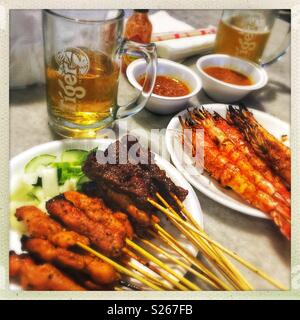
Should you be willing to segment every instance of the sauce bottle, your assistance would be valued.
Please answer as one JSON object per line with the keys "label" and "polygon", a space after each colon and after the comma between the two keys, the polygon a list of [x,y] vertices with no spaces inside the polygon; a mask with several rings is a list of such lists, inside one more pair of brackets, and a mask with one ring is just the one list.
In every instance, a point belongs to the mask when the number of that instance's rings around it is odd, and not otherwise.
{"label": "sauce bottle", "polygon": [[[151,39],[152,29],[152,25],[149,19],[148,14],[149,10],[145,9],[135,9],[132,15],[128,20],[125,27],[124,37],[128,40],[144,44],[150,43]],[[134,60],[138,58],[130,55],[125,55],[122,62],[122,72],[125,73],[128,65]]]}

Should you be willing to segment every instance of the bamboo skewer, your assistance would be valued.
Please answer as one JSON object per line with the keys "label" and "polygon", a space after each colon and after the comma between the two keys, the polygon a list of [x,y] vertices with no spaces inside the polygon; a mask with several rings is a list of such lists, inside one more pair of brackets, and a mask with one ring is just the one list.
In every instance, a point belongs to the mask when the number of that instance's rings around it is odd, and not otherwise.
{"label": "bamboo skewer", "polygon": [[166,290],[173,290],[173,287],[168,284],[165,283],[161,281],[153,275],[147,271],[139,267],[135,264],[129,261],[126,264],[133,269],[137,271],[142,275],[147,278],[148,278],[148,280],[157,285],[162,287]]}
{"label": "bamboo skewer", "polygon": [[[209,285],[215,289],[223,289],[222,287],[218,285],[210,279],[208,277],[202,270],[198,271],[191,267],[190,265],[195,265],[194,264],[194,262],[190,260],[189,259],[188,257],[181,253],[178,247],[163,235],[158,233],[158,230],[156,234],[153,230],[148,232],[155,238],[162,241],[181,256],[186,262],[179,260],[183,267],[190,272]],[[162,249],[158,247],[158,248],[162,250]],[[186,263],[191,263],[189,264]],[[184,264],[185,266],[182,265]]]}
{"label": "bamboo skewer", "polygon": [[[193,234],[196,241],[202,248],[203,244],[207,249],[212,250],[211,254],[217,254],[218,264],[223,264],[225,267],[221,267],[222,271],[227,279],[232,282],[233,278],[237,281],[233,281],[233,285],[238,289],[247,290],[254,290],[250,284],[242,275],[237,269],[223,254],[220,249],[213,246],[208,242],[204,240],[204,245],[203,243],[203,239],[199,239],[198,234]],[[201,227],[193,217],[185,208],[182,203],[177,196],[171,193],[171,195],[179,206],[181,210],[186,216],[187,218],[191,220],[194,225],[202,232],[204,232]],[[178,218],[182,219],[179,215],[169,204],[158,192],[156,195],[161,202]],[[176,223],[177,227],[180,227],[181,231],[184,231],[181,225]],[[208,256],[211,257],[211,255]]]}
{"label": "bamboo skewer", "polygon": [[229,285],[222,280],[220,279],[202,263],[195,257],[178,243],[176,239],[173,237],[167,232],[159,225],[154,223],[154,227],[158,233],[159,236],[169,245],[177,252],[181,255],[189,262],[195,266],[199,270],[207,275],[211,281],[213,281],[218,287],[220,289],[231,291],[232,289]]}
{"label": "bamboo skewer", "polygon": [[[185,207],[181,201],[180,201],[176,195],[172,194],[171,195],[174,199],[180,208],[180,209],[185,216],[189,219],[196,229],[191,230],[195,232],[200,236],[228,255],[240,263],[259,276],[274,286],[281,290],[287,290],[287,288],[285,287],[277,281],[273,279],[264,272],[260,270],[239,256],[235,253],[224,247],[222,245],[215,241],[209,238],[209,237],[195,220],[191,214]],[[187,225],[188,228],[192,229],[190,225]]]}
{"label": "bamboo skewer", "polygon": [[[124,247],[122,251],[130,257],[137,261],[157,274],[163,279],[170,283],[168,275],[161,270],[156,267],[148,262],[148,261],[143,260],[143,258],[142,258],[133,252],[131,251],[126,247]],[[171,288],[174,290],[174,287]],[[172,285],[172,282],[171,283]]]}
{"label": "bamboo skewer", "polygon": [[169,277],[169,281],[171,282],[177,287],[181,290],[187,291],[189,287],[192,290],[199,290],[201,289],[190,281],[173,271],[170,267],[163,263],[158,259],[139,246],[135,243],[127,238],[125,243],[137,251],[156,264],[165,270],[186,285],[187,287],[184,286],[177,281]]}
{"label": "bamboo skewer", "polygon": [[[201,252],[203,253],[208,260],[212,262],[213,266],[217,266],[218,268],[226,278],[228,280],[233,284],[236,289],[241,290],[250,290],[250,288],[245,281],[241,281],[235,274],[232,274],[232,270],[229,270],[222,262],[212,249],[206,245],[203,241],[199,241],[199,239],[192,233],[187,231],[182,225],[185,221],[178,217],[176,217],[180,222],[172,220],[174,225],[192,242],[195,246],[200,247]],[[149,199],[147,200],[163,213],[167,215],[170,219],[174,216],[171,212],[153,200]]]}
{"label": "bamboo skewer", "polygon": [[199,239],[198,235],[193,232],[187,232],[182,224],[186,224],[186,223],[162,197],[157,193],[158,198],[160,199],[168,206],[169,210],[167,210],[158,204],[156,202],[156,207],[169,217],[177,228],[191,240],[195,245],[200,247],[200,249],[207,259],[212,261],[218,268],[226,278],[229,281],[233,284],[236,289],[241,290],[254,290],[251,286],[247,281],[229,261],[222,255],[211,247],[211,245],[202,239]]}
{"label": "bamboo skewer", "polygon": [[149,287],[154,290],[160,291],[164,290],[163,289],[156,285],[139,275],[126,268],[107,257],[96,251],[83,243],[77,242],[76,245],[88,252],[96,256],[102,260],[113,266],[116,270],[123,274],[127,275],[136,279]]}
{"label": "bamboo skewer", "polygon": [[[240,257],[235,253],[224,247],[215,241],[209,238],[209,237],[204,231],[199,228],[200,230],[193,228],[191,225],[187,224],[187,227],[198,233],[198,235],[211,243],[243,265],[249,269],[253,272],[261,277],[270,283],[274,286],[281,290],[288,290],[284,286],[277,281],[273,279],[265,273],[254,266],[242,258]],[[183,213],[188,215],[191,216],[191,214],[183,207],[184,208]]]}
{"label": "bamboo skewer", "polygon": [[169,253],[145,239],[140,239],[140,241],[141,241],[155,250],[160,253],[164,255],[172,261],[176,263],[180,266],[184,268],[186,270],[190,272],[202,280],[206,280],[206,277],[205,277],[194,269],[182,261],[176,258]]}
{"label": "bamboo skewer", "polygon": [[187,230],[181,225],[176,221],[171,219],[174,225],[197,247],[200,248],[201,253],[205,256],[212,266],[217,268],[228,281],[233,285],[235,289],[240,290],[249,290],[249,288],[245,285],[239,281],[235,275],[225,266],[211,249],[212,248],[207,248],[207,246],[202,242],[191,232],[187,232]]}
{"label": "bamboo skewer", "polygon": [[170,285],[165,283],[160,279],[156,277],[148,271],[144,269],[137,266],[137,265],[130,261],[129,260],[126,264],[133,269],[137,271],[142,275],[147,278],[148,278],[148,280],[159,286],[163,287],[166,290],[174,290],[174,288]]}
{"label": "bamboo skewer", "polygon": [[185,208],[183,204],[178,198],[175,194],[171,194],[171,195],[180,207],[182,211],[190,220],[194,225],[194,226],[199,228],[203,233],[201,236],[205,238],[206,238],[206,240],[210,242],[230,256],[249,269],[261,277],[274,286],[281,290],[288,290],[284,286],[277,281],[273,279],[264,272],[260,270],[247,261],[240,257],[235,253],[224,247],[215,241],[209,238],[207,235],[195,220],[188,210]]}
{"label": "bamboo skewer", "polygon": [[[219,258],[219,262],[223,263],[226,269],[224,270],[226,273],[225,275],[228,279],[228,272],[230,272],[229,279],[232,277],[242,284],[242,288],[241,289],[249,290],[253,290],[253,289],[249,282],[244,278],[233,264],[224,256],[222,251],[218,248],[214,246],[211,246],[211,242],[207,242],[207,246],[209,246],[215,253]],[[176,202],[180,209],[182,213],[184,213],[185,217],[192,222],[192,224],[202,232],[204,232],[200,225],[198,223],[194,218],[186,209],[183,204],[179,199],[174,193],[171,193],[171,195]],[[177,217],[181,217],[178,214],[158,192],[156,195],[161,202]],[[194,234],[195,238],[200,241],[199,245],[203,241],[199,238],[197,234]]]}

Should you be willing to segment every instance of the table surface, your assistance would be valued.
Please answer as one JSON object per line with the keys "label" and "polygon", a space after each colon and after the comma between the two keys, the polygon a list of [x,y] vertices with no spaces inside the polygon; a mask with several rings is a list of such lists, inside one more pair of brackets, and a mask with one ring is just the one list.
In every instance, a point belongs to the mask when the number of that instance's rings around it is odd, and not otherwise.
{"label": "table surface", "polygon": [[[251,217],[225,207],[212,200],[196,190],[203,211],[205,230],[210,236],[269,274],[274,278],[282,282],[288,288],[290,284],[290,243],[281,236],[273,223],[268,220]],[[18,90],[11,90],[10,95],[10,157],[14,156],[33,146],[59,138],[48,128],[45,93],[45,87],[40,85]],[[246,105],[269,113],[285,121],[290,123],[290,53],[288,52],[277,62],[267,67],[266,70],[269,76],[269,81],[266,87],[242,100]],[[217,25],[221,12],[216,10],[191,11],[185,10],[170,10],[169,13],[173,16],[188,23],[196,28],[204,27],[210,24]],[[127,125],[132,128],[141,128],[149,130],[155,128],[159,129],[166,128],[172,116],[157,116],[145,110],[127,120]],[[247,270],[241,269],[256,289],[274,289],[270,285]],[[202,90],[193,102],[199,104],[212,103]],[[195,57],[183,62],[195,69]],[[125,124],[124,120],[120,123],[120,127]]]}

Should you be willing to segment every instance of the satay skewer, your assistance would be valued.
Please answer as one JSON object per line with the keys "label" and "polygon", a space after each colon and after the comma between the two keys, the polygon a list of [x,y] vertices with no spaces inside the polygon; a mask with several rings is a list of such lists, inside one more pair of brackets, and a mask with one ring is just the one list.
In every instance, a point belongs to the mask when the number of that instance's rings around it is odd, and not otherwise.
{"label": "satay skewer", "polygon": [[146,285],[152,289],[158,291],[162,291],[163,289],[155,284],[154,284],[143,277],[126,268],[118,263],[102,254],[88,246],[82,243],[78,242],[75,244],[82,249],[94,255],[113,266],[119,272],[126,275],[136,279],[142,283]]}
{"label": "satay skewer", "polygon": [[[182,282],[184,285],[192,290],[197,290],[195,291],[201,290],[199,287],[187,279],[180,275],[179,275],[173,270],[171,268],[149,253],[144,249],[135,243],[131,240],[127,238],[126,240],[126,244],[134,249],[162,268],[168,272],[173,276]],[[176,281],[174,284],[177,287],[185,290],[186,288]]]}
{"label": "satay skewer", "polygon": [[173,290],[175,289],[171,286],[163,282],[159,279],[150,273],[145,269],[138,267],[137,265],[130,261],[129,261],[125,263],[126,265],[140,273],[143,276],[147,278],[148,278],[148,280],[157,285],[162,287],[166,290]]}
{"label": "satay skewer", "polygon": [[[253,288],[247,280],[242,275],[232,263],[225,257],[220,249],[215,247],[201,238],[200,240],[197,233],[196,235],[192,230],[189,234],[189,236],[193,235],[192,241],[199,245],[205,252],[209,259],[213,258],[216,262],[216,265],[220,268],[222,273],[228,280],[232,282],[236,289],[247,290],[253,290]],[[178,218],[182,219],[177,213],[162,196],[158,193],[156,193],[157,198],[166,206],[166,208]],[[185,230],[178,220],[174,223],[184,234]]]}
{"label": "satay skewer", "polygon": [[[287,290],[284,286],[277,281],[273,279],[262,271],[255,267],[251,264],[242,258],[240,257],[235,253],[224,247],[215,241],[209,238],[209,236],[201,229],[195,227],[191,224],[187,222],[173,214],[169,211],[164,208],[165,209],[161,211],[169,216],[173,221],[175,220],[182,225],[183,225],[191,231],[197,234],[204,239],[212,244],[217,247],[225,253],[227,254],[258,275],[276,287],[281,290]],[[181,202],[181,209],[184,214],[186,214],[187,217],[191,217],[191,215]],[[178,198],[173,198],[179,203],[180,203]],[[162,209],[161,205],[160,208]]]}
{"label": "satay skewer", "polygon": [[156,267],[151,264],[150,263],[150,262],[145,260],[141,257],[137,255],[137,254],[130,250],[126,247],[123,248],[123,253],[127,255],[129,257],[135,260],[140,263],[153,272],[158,275],[164,280],[168,282],[168,286],[165,282],[162,282],[162,284],[165,284],[166,289],[169,290],[174,290],[173,284],[169,282],[168,279],[163,272]]}

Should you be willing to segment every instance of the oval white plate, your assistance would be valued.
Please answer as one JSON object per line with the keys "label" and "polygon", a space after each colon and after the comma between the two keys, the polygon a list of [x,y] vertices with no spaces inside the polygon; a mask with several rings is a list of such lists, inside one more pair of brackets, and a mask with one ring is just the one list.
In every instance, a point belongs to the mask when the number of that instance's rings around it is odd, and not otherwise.
{"label": "oval white plate", "polygon": [[[225,206],[245,214],[261,218],[269,219],[269,216],[261,211],[249,205],[235,193],[220,186],[218,182],[212,178],[205,172],[200,175],[191,175],[183,166],[175,150],[179,145],[178,140],[174,140],[174,132],[181,130],[181,127],[178,116],[185,116],[188,111],[184,110],[172,118],[168,125],[166,135],[166,145],[169,153],[170,153],[172,161],[177,168],[193,186],[210,198]],[[272,134],[279,139],[285,134],[289,137],[290,131],[290,125],[275,117],[264,112],[253,109],[249,109],[254,115],[258,122]],[[207,104],[202,106],[210,111],[217,111],[222,117],[226,117],[226,112],[228,105],[222,104]],[[285,142],[288,146],[288,141]]]}
{"label": "oval white plate", "polygon": [[[19,177],[23,174],[24,165],[34,157],[45,153],[59,156],[64,150],[77,148],[79,149],[90,150],[96,147],[104,151],[113,140],[107,139],[98,139],[96,140],[67,140],[55,141],[36,146],[14,157],[10,162],[10,182],[11,190],[17,182]],[[196,221],[203,227],[203,216],[201,207],[198,199],[192,187],[183,177],[176,168],[167,161],[155,153],[155,162],[160,168],[166,171],[167,176],[169,176],[175,184],[184,188],[189,191],[188,195],[184,202],[184,204],[191,213]],[[161,225],[169,232],[186,248],[196,257],[198,250],[188,242],[180,232],[165,219],[161,219]],[[18,253],[22,252],[20,242],[21,234],[15,230],[10,230],[10,250],[14,250]],[[180,267],[171,263],[165,257],[160,254],[156,254],[148,248],[146,249],[156,255],[160,260],[165,262],[176,271],[183,275],[186,272]],[[166,249],[160,241],[153,239],[152,242]],[[9,287],[14,290],[21,288],[17,285],[13,283]],[[144,268],[141,264],[136,263],[141,267]],[[161,215],[158,217],[162,218]]]}

